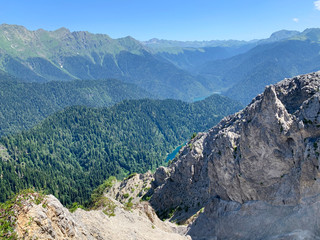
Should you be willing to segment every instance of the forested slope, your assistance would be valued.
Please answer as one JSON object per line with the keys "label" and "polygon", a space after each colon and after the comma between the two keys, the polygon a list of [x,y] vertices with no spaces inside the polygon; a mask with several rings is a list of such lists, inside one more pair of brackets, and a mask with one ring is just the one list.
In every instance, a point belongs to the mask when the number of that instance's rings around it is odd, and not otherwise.
{"label": "forested slope", "polygon": [[92,107],[103,107],[110,106],[125,99],[134,99],[151,97],[150,94],[134,85],[111,79],[105,80],[76,80],[64,82],[59,82],[53,81],[46,83],[30,83],[22,82],[3,73],[0,73],[0,136],[15,133],[23,129],[28,129],[51,114],[68,106],[80,105]]}

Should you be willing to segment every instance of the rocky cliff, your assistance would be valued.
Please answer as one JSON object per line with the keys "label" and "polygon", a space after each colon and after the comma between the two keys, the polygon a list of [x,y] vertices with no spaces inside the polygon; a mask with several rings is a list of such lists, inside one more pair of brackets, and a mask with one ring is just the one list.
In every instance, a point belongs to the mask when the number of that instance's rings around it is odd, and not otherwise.
{"label": "rocky cliff", "polygon": [[180,151],[180,155],[167,169],[163,168],[158,169],[155,175],[156,188],[150,203],[161,216],[168,216],[169,212],[174,213],[173,218],[183,223],[188,221],[194,214],[198,216],[189,227],[189,234],[195,239],[262,239],[312,239],[320,235],[320,227],[318,217],[320,213],[320,176],[319,172],[320,138],[320,72],[283,80],[275,85],[266,87],[264,93],[258,96],[243,110],[234,115],[227,117],[206,133],[199,134]]}

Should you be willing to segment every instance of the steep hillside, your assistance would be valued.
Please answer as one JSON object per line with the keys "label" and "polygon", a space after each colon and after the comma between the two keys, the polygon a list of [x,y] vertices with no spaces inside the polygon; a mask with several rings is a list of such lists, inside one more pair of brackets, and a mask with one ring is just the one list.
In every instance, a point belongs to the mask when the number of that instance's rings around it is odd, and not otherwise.
{"label": "steep hillside", "polygon": [[169,168],[159,168],[155,174],[154,194],[151,199],[151,203],[161,216],[166,216],[170,213],[171,219],[182,223],[191,222],[188,234],[194,239],[315,239],[320,233],[320,226],[317,219],[320,213],[319,149],[320,143],[319,117],[320,109],[320,72],[283,80],[278,84],[267,87],[263,94],[259,95],[243,110],[231,116],[225,118],[208,132],[200,134],[188,143],[180,152],[180,156],[173,162]]}
{"label": "steep hillside", "polygon": [[169,62],[162,59],[150,53],[148,49],[135,39],[128,37],[117,39],[113,39],[106,35],[100,34],[92,34],[88,32],[71,32],[67,29],[63,28],[51,32],[40,29],[36,31],[30,31],[21,26],[1,24],[0,27],[0,69],[14,76],[26,81],[39,82],[43,82],[51,80],[61,81],[75,79],[99,79],[114,78],[135,84],[161,98],[172,98],[190,100],[194,97],[210,95],[210,91],[200,83],[198,79],[185,71],[179,69]]}
{"label": "steep hillside", "polygon": [[200,72],[201,75],[206,77],[210,81],[214,82],[222,88],[226,89],[231,88],[225,94],[228,96],[240,101],[245,104],[249,103],[253,97],[263,90],[266,85],[275,83],[286,77],[291,77],[300,74],[304,74],[308,72],[317,71],[320,69],[320,59],[319,55],[320,47],[319,41],[315,38],[318,29],[306,30],[300,34],[288,40],[284,40],[271,43],[263,42],[256,47],[247,52],[228,59],[220,60],[208,63],[204,66]]}
{"label": "steep hillside", "polygon": [[176,66],[189,72],[196,75],[205,63],[221,59],[229,58],[236,55],[247,51],[254,46],[250,45],[246,45],[238,47],[216,47],[194,48],[169,48],[158,50],[156,50],[156,54],[161,57],[176,65]]}
{"label": "steep hillside", "polygon": [[151,97],[151,95],[138,87],[134,85],[111,79],[107,80],[75,80],[64,82],[57,82],[53,81],[46,83],[28,83],[19,81],[3,73],[0,76],[0,136],[15,133],[23,129],[28,129],[38,123],[46,117],[68,106],[72,106],[79,105],[93,107],[103,107],[110,106],[125,99],[134,99]]}
{"label": "steep hillside", "polygon": [[111,174],[121,178],[131,172],[144,172],[150,169],[154,169],[164,162],[167,154],[191,136],[194,132],[203,131],[215,124],[223,117],[240,109],[239,104],[218,95],[214,95],[204,100],[191,104],[175,100],[137,100],[125,101],[110,108],[99,109],[82,107],[70,107],[49,117],[39,125],[30,130],[14,136],[2,137],[0,147],[0,177],[0,199],[4,201],[12,192],[29,187],[43,188],[57,196],[65,205],[75,201],[83,203],[90,197],[90,192]]}
{"label": "steep hillside", "polygon": [[[224,41],[215,40],[211,41],[185,41],[187,42],[153,39],[142,43],[146,46],[150,48],[154,54],[169,61],[178,67],[187,71],[194,75],[198,75],[199,70],[205,63],[220,59],[228,58],[247,51],[255,46],[255,41],[248,42],[244,41],[238,41],[234,40]],[[214,83],[210,83],[210,89],[214,89],[216,87]],[[204,85],[208,87],[207,83]]]}

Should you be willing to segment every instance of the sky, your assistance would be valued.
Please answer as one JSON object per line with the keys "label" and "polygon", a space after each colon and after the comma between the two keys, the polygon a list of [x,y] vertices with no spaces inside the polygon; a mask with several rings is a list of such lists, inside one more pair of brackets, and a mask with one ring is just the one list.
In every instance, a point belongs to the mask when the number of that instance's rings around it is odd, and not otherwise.
{"label": "sky", "polygon": [[307,28],[320,27],[320,0],[90,0],[53,0],[0,0],[0,23],[23,25],[30,30],[36,30],[40,28],[47,30],[55,30],[63,26],[73,31],[86,31],[107,34],[113,38],[131,36],[142,41],[154,38],[185,41],[189,40],[226,40],[230,39],[245,40],[267,38],[274,32],[282,29],[302,31]]}

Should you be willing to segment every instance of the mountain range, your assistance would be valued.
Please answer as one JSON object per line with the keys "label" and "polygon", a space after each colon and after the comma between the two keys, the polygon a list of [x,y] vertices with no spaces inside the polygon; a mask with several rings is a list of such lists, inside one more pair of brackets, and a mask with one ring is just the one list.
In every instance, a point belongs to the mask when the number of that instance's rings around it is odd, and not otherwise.
{"label": "mountain range", "polygon": [[201,81],[212,91],[219,92],[235,100],[241,101],[244,104],[248,104],[252,99],[256,95],[263,90],[266,85],[275,83],[286,77],[288,78],[300,74],[316,71],[320,69],[319,57],[320,29],[314,28],[302,32],[282,30],[274,33],[267,39],[257,40],[247,42],[243,41],[219,41],[197,42],[183,42],[160,40],[154,39],[145,43],[146,45],[153,49],[156,55],[163,57],[175,65],[187,71],[195,76],[200,76],[205,79]]}
{"label": "mountain range", "polygon": [[142,43],[152,49],[154,53],[166,59],[179,67],[192,73],[198,73],[203,64],[212,61],[228,58],[248,51],[258,45],[285,40],[300,34],[300,32],[296,31],[281,30],[272,34],[269,38],[266,39],[247,41],[227,40],[223,41],[219,40],[207,41],[186,41],[188,42],[153,39]]}
{"label": "mountain range", "polygon": [[140,42],[131,37],[113,39],[104,34],[93,34],[85,31],[71,32],[67,29],[61,28],[55,31],[46,31],[42,29],[31,31],[21,26],[2,24],[0,28],[0,70],[21,80],[31,82],[65,81],[78,79],[91,80],[97,80],[114,78],[125,82],[134,84],[143,89],[156,98],[170,98],[191,101],[196,98],[202,98],[218,92],[246,104],[267,85],[279,81],[283,78],[318,70],[319,66],[319,29],[307,29],[303,32],[282,30],[274,33],[267,39],[244,41],[229,40],[225,41],[193,41],[185,42],[153,39],[145,42]]}
{"label": "mountain range", "polygon": [[299,74],[303,74],[319,70],[320,64],[319,52],[320,48],[320,29],[308,29],[294,37],[273,43],[261,44],[245,53],[235,56],[231,58],[218,61],[210,62],[204,65],[200,71],[201,73],[209,78],[214,78],[221,82],[221,84],[224,88],[231,86],[225,91],[224,95],[231,97],[244,103],[250,102],[253,97],[263,90],[266,85],[275,83],[286,77],[288,78]]}
{"label": "mountain range", "polygon": [[44,82],[53,80],[60,81],[79,79],[86,79],[84,80],[113,78],[135,84],[160,98],[171,98],[189,100],[195,97],[204,96],[210,94],[206,87],[202,85],[201,80],[150,53],[151,52],[138,41],[130,37],[115,39],[111,39],[109,36],[101,34],[92,34],[88,32],[71,32],[67,29],[63,28],[51,32],[40,29],[36,31],[30,31],[21,26],[1,24],[0,29],[0,69],[16,77],[25,81],[38,82]]}
{"label": "mountain range", "polygon": [[[154,39],[147,42],[140,42],[130,37],[113,39],[106,35],[86,32],[72,32],[64,28],[53,31],[38,30],[30,31],[21,26],[2,24],[0,28],[0,116],[1,154],[2,158],[15,160],[2,162],[5,175],[13,184],[1,197],[2,201],[19,189],[31,186],[46,188],[59,197],[64,204],[74,201],[85,202],[88,198],[90,191],[111,174],[120,178],[132,172],[143,172],[163,164],[166,154],[190,137],[195,132],[204,131],[216,123],[223,117],[240,109],[241,105],[229,99],[234,99],[244,103],[248,102],[267,85],[275,82],[282,78],[318,69],[320,65],[320,29],[307,29],[302,32],[283,30],[272,34],[269,39],[243,41],[180,42]],[[61,189],[56,187],[56,181],[70,182],[66,175],[82,180],[80,186],[74,181],[69,188]],[[148,100],[143,98],[170,98],[188,100],[203,99],[208,96],[204,101],[190,103],[173,100]],[[96,171],[98,165],[102,171],[94,179],[85,179],[87,175]],[[46,172],[48,163],[55,166],[51,172]],[[210,94],[216,91],[220,92],[230,98]],[[35,178],[34,171],[43,178],[40,182]],[[73,192],[76,188],[81,193],[77,199]],[[54,174],[61,177],[45,179]],[[2,182],[2,187],[9,183]],[[20,176],[28,176],[27,180]],[[135,101],[129,99],[144,99]],[[62,166],[68,169],[62,171]]]}

